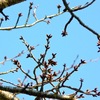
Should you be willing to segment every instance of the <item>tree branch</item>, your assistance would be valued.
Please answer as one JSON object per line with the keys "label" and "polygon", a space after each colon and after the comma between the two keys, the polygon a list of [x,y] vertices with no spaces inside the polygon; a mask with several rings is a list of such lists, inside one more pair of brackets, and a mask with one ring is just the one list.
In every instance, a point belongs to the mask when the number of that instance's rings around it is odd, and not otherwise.
{"label": "tree branch", "polygon": [[[95,35],[96,35],[99,40],[100,36],[99,33],[98,33],[91,28],[87,26],[87,25],[83,23],[81,19],[76,15],[74,14],[72,9],[69,8],[71,7],[69,7],[67,2],[65,1],[67,0],[62,0],[66,10],[68,10],[68,11],[71,15],[72,16],[84,27]],[[95,1],[96,0],[93,0],[91,4]]]}
{"label": "tree branch", "polygon": [[23,91],[22,92],[23,88],[14,87],[4,86],[0,86],[0,90],[3,90],[8,91],[14,93],[20,93],[29,95],[33,96],[37,96],[41,97],[50,98],[64,100],[76,100],[76,99],[69,95],[62,95],[52,94],[48,94],[44,92],[34,91],[36,90],[30,89],[26,89]]}

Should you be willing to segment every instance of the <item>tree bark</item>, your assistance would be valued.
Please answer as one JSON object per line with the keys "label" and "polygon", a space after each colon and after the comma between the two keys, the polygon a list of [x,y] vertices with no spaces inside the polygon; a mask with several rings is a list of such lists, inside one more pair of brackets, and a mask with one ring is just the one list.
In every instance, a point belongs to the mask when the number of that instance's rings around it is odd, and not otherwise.
{"label": "tree bark", "polygon": [[14,94],[6,91],[0,90],[0,100],[19,100]]}
{"label": "tree bark", "polygon": [[12,5],[23,2],[23,1],[27,1],[25,0],[0,0],[0,9],[3,9]]}

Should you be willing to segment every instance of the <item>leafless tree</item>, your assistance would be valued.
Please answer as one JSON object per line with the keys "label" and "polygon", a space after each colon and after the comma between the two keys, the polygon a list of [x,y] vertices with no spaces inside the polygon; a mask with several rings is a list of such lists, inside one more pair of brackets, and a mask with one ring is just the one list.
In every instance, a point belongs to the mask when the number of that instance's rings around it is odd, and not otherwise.
{"label": "leafless tree", "polygon": [[[84,82],[82,78],[80,80],[80,86],[78,87],[74,87],[65,84],[70,77],[76,72],[80,70],[79,69],[83,64],[87,64],[87,61],[80,59],[80,63],[76,64],[75,63],[78,58],[78,55],[76,58],[73,62],[72,66],[69,67],[69,68],[65,65],[67,64],[63,64],[63,69],[59,71],[60,70],[56,71],[52,68],[56,66],[57,66],[58,62],[55,60],[57,53],[53,53],[51,54],[51,58],[46,59],[47,55],[47,52],[53,47],[50,47],[50,39],[52,38],[52,34],[47,34],[46,37],[46,43],[45,48],[43,54],[42,52],[38,58],[37,58],[33,55],[33,51],[35,51],[36,46],[33,46],[28,43],[24,38],[22,35],[20,38],[19,38],[23,44],[24,44],[27,49],[27,51],[22,51],[17,55],[11,58],[9,58],[6,56],[5,56],[3,61],[0,62],[1,65],[5,64],[6,62],[11,61],[12,64],[16,66],[14,69],[7,70],[6,72],[0,72],[0,75],[5,76],[3,75],[7,75],[11,73],[15,73],[13,74],[19,73],[19,70],[25,76],[23,80],[18,79],[18,83],[14,83],[10,81],[0,78],[0,100],[19,100],[21,99],[17,97],[17,95],[22,94],[30,95],[34,97],[35,100],[43,100],[50,99],[55,100],[53,99],[66,100],[77,100],[85,97],[85,95],[89,95],[95,97],[100,96],[100,92],[99,92],[98,88],[93,88],[95,89],[83,91],[82,89],[83,83]],[[18,29],[27,28],[32,27],[38,23],[43,22],[47,22],[45,23],[49,24],[51,19],[56,18],[56,17],[64,14],[65,13],[69,13],[71,16],[68,21],[69,22],[66,22],[64,29],[61,34],[64,37],[68,35],[67,28],[69,26],[73,19],[76,19],[79,24],[88,30],[94,35],[97,37],[98,42],[97,45],[99,49],[100,43],[100,35],[94,30],[85,24],[74,12],[87,8],[93,4],[97,0],[93,0],[82,5],[78,5],[74,7],[73,8],[69,7],[69,3],[65,0],[62,0],[63,5],[58,4],[57,6],[58,12],[55,14],[48,15],[43,18],[39,19],[38,18],[36,12],[37,8],[35,7],[33,10],[33,4],[34,3],[30,2],[29,9],[25,23],[22,25],[18,25],[19,22],[21,17],[22,17],[22,13],[19,13],[18,16],[17,20],[15,24],[15,25],[7,27],[2,27],[2,24],[6,22],[6,20],[10,21],[8,20],[8,16],[3,13],[2,10],[7,7],[13,5],[20,2],[17,0],[0,0],[0,11],[3,15],[5,17],[5,20],[2,17],[0,20],[0,31],[6,30],[6,31]],[[23,68],[21,63],[19,59],[18,61],[19,56],[21,59],[21,56],[26,54],[27,53],[26,59],[31,58],[36,64],[33,69],[30,69],[26,72]],[[35,21],[33,23],[29,24],[28,23],[30,16],[32,9],[33,11],[33,16],[35,19]],[[66,94],[65,90],[68,89],[75,91],[74,92],[70,94]],[[51,88],[49,89],[44,89],[48,84]],[[27,79],[31,80],[31,82],[27,83],[25,82],[26,80]],[[63,6],[64,7],[63,11],[61,11],[61,7]],[[30,71],[32,71],[33,75],[34,76],[30,75]],[[43,74],[37,74],[38,72],[39,71]],[[8,84],[7,86],[3,85],[4,83]],[[25,0],[21,0],[21,2]],[[14,1],[18,1],[18,2],[14,2]],[[100,52],[100,50],[97,51]]]}

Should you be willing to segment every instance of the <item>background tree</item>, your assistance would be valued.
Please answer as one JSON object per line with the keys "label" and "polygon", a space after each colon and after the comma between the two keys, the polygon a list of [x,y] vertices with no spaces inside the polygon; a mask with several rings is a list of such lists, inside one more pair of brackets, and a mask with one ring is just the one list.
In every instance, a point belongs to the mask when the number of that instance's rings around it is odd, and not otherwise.
{"label": "background tree", "polygon": [[[1,35],[0,40],[1,45],[0,54],[0,95],[0,99],[10,100],[14,99],[15,100],[29,99],[44,100],[50,99],[71,100],[81,99],[85,100],[94,99],[99,100],[100,93],[99,80],[98,76],[99,76],[99,51],[100,40],[98,30],[98,24],[99,16],[97,10],[99,6],[98,5],[100,2],[95,0],[89,1],[83,0],[85,1],[77,1],[79,2],[73,1],[68,2],[65,0],[51,1],[51,0],[43,2],[42,0],[33,2],[29,0],[22,3],[4,9],[5,14],[9,16],[9,20],[5,21],[4,18],[1,18],[0,26],[0,30]],[[20,8],[22,9],[15,9]]]}

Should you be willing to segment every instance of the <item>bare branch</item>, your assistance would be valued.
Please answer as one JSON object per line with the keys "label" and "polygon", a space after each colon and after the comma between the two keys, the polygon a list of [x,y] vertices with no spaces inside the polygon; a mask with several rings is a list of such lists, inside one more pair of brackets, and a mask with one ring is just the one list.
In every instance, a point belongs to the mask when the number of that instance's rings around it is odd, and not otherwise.
{"label": "bare branch", "polygon": [[[66,10],[68,10],[68,11],[71,15],[72,16],[77,20],[80,24],[81,25],[91,32],[95,35],[96,35],[99,40],[100,36],[99,33],[95,32],[92,28],[88,27],[87,25],[83,23],[81,19],[76,15],[74,14],[72,8],[71,10],[67,2],[65,1],[67,0],[62,0]],[[93,0],[91,4],[95,1],[96,0]]]}
{"label": "bare branch", "polygon": [[18,93],[27,94],[32,96],[36,96],[48,98],[53,98],[53,99],[57,98],[55,99],[66,100],[75,100],[72,96],[66,95],[60,95],[52,94],[48,94],[44,92],[34,91],[36,90],[30,89],[24,89],[26,90],[22,91],[23,88],[13,87],[9,87],[5,86],[7,87],[1,86],[0,85],[0,90],[3,90],[8,91],[14,93]]}

